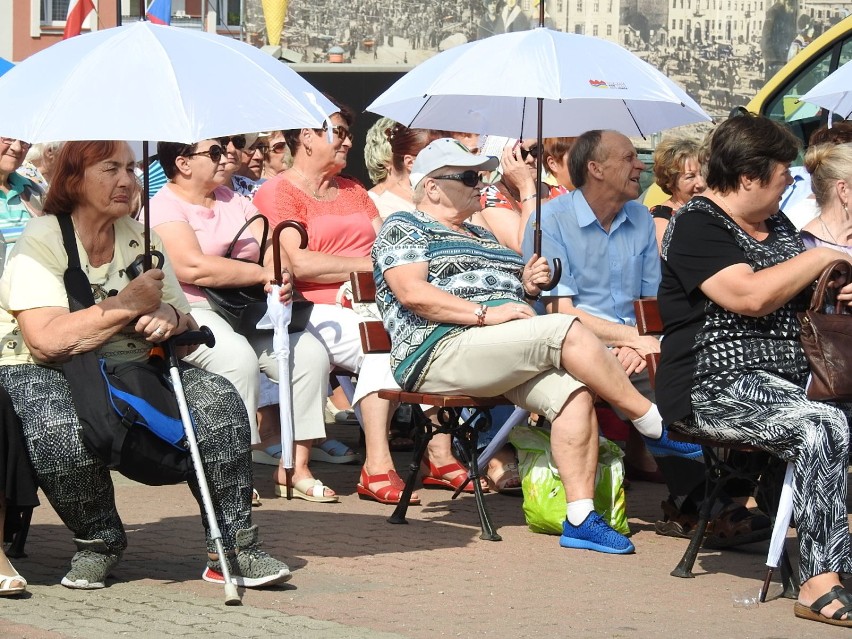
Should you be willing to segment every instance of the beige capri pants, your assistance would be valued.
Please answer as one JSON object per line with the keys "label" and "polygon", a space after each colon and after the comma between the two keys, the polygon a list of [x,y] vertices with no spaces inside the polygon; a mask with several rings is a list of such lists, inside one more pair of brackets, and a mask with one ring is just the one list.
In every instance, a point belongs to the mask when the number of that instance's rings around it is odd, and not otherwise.
{"label": "beige capri pants", "polygon": [[545,416],[551,422],[561,412],[571,395],[585,385],[562,368],[561,353],[565,337],[576,317],[563,314],[553,314],[516,320],[493,326],[472,327],[455,336],[443,340],[436,346],[417,392],[461,394],[479,397],[505,396],[513,403],[531,412]]}

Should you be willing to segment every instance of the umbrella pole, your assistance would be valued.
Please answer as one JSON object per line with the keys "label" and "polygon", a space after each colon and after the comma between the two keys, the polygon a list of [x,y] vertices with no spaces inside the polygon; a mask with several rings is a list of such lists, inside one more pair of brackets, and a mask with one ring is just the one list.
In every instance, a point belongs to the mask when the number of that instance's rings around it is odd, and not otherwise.
{"label": "umbrella pole", "polygon": [[[533,229],[534,253],[541,258],[542,252],[541,209],[542,190],[543,178],[542,180],[543,169],[542,165],[543,155],[543,107],[544,99],[540,97],[537,100],[537,147],[539,151],[536,160],[536,184],[535,211]],[[556,287],[561,277],[561,262],[560,258],[554,258],[552,275],[549,281],[538,286],[542,291],[549,291]],[[543,21],[543,8],[541,13]],[[540,7],[544,6],[542,1]]]}
{"label": "umbrella pole", "polygon": [[148,141],[144,140],[142,145],[143,155],[143,189],[142,198],[144,213],[143,225],[144,235],[144,270],[146,271],[152,268],[151,241],[150,204],[149,191],[150,193],[149,168],[149,152]]}

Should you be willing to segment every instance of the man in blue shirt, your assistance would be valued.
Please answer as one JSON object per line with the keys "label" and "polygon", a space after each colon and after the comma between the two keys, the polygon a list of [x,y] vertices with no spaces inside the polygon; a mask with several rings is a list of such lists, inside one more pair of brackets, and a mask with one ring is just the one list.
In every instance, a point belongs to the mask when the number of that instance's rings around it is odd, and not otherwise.
{"label": "man in blue shirt", "polygon": [[[645,167],[629,139],[616,131],[592,130],[578,137],[571,149],[568,164],[571,180],[577,189],[544,204],[541,217],[542,254],[549,259],[560,258],[564,267],[560,282],[541,299],[548,313],[576,314],[616,355],[636,388],[651,401],[655,401],[646,370],[646,355],[661,352],[657,337],[638,335],[633,304],[635,299],[657,295],[661,274],[653,219],[647,208],[635,201],[640,191],[639,177]],[[671,492],[670,500],[662,505],[666,517],[656,525],[658,533],[688,537],[696,503],[703,495],[704,468],[699,447],[672,441],[665,436],[660,440],[644,439],[648,450],[653,454]],[[531,217],[522,246],[525,260],[533,254],[533,221]],[[636,448],[640,441],[634,432],[628,447],[626,462],[640,463]],[[768,532],[768,520],[754,523]]]}

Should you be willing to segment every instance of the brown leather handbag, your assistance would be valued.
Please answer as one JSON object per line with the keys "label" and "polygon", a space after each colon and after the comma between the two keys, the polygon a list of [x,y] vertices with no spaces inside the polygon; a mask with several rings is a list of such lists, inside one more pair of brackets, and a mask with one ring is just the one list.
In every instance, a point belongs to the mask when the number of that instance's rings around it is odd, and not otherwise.
{"label": "brown leather handbag", "polygon": [[836,292],[852,280],[852,264],[843,260],[838,260],[827,266],[819,278],[808,310],[798,314],[801,325],[801,342],[812,371],[806,391],[808,399],[822,401],[852,401],[852,317],[846,304],[836,300]]}

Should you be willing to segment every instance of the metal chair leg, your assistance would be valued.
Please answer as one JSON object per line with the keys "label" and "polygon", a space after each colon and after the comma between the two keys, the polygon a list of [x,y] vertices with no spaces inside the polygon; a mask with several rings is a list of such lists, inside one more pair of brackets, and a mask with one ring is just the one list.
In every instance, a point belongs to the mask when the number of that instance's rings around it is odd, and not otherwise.
{"label": "metal chair leg", "polygon": [[[477,416],[473,415],[460,425],[457,438],[461,445],[462,461],[468,468],[468,481],[473,482],[474,494],[481,526],[480,540],[501,541],[502,537],[497,533],[492,521],[484,499],[481,483],[481,477],[477,455],[478,429],[469,427],[469,423]],[[463,487],[462,485],[456,492],[457,495]]]}
{"label": "metal chair leg", "polygon": [[24,549],[30,526],[33,510],[33,508],[21,509],[20,519],[21,518],[19,529],[15,534],[6,554],[10,558],[24,558],[28,557]]}
{"label": "metal chair leg", "polygon": [[400,501],[387,521],[392,524],[407,524],[406,516],[407,510],[410,504],[411,496],[414,491],[414,485],[417,480],[419,474],[421,462],[427,448],[428,443],[432,438],[435,432],[431,422],[426,421],[417,435],[417,443],[403,491],[400,497]]}

